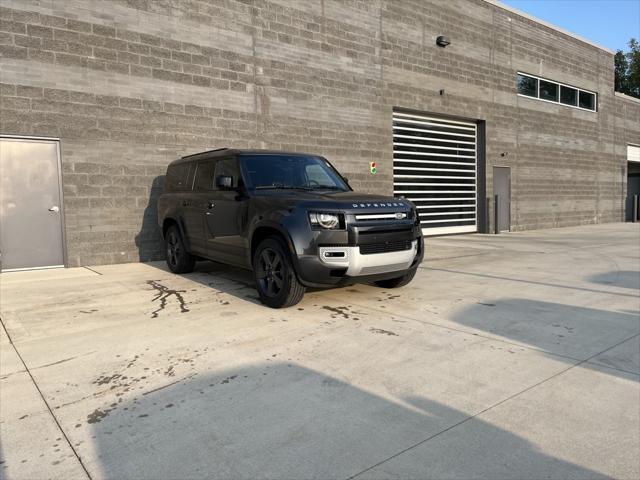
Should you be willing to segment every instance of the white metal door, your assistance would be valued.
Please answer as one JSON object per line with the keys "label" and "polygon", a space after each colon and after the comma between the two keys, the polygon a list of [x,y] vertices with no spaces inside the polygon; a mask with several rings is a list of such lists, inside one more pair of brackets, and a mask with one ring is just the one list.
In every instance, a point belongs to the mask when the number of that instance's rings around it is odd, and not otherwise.
{"label": "white metal door", "polygon": [[58,142],[54,140],[0,137],[0,265],[3,271],[38,268],[64,267],[64,248]]}
{"label": "white metal door", "polygon": [[456,121],[419,114],[393,111],[394,180],[394,194],[403,196],[415,203],[419,211],[423,233],[427,235],[472,232],[477,231],[476,166],[477,125],[472,122]]}

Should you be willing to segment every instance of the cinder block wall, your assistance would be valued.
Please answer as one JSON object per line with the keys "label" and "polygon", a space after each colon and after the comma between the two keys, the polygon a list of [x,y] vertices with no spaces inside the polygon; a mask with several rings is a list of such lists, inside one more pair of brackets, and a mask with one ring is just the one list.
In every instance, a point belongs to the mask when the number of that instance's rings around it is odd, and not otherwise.
{"label": "cinder block wall", "polygon": [[[613,90],[613,56],[607,52],[480,0],[243,0],[150,2],[145,0],[67,0],[61,3],[32,0],[2,0],[0,31],[0,133],[59,137],[61,141],[68,255],[71,266],[146,260],[162,257],[154,207],[167,163],[178,156],[220,146],[268,148],[315,152],[329,157],[359,190],[392,194],[392,107],[401,107],[486,121],[487,192],[491,192],[492,164],[512,166],[512,224],[515,230],[615,221],[622,219],[620,138],[615,128],[624,108],[616,105]],[[518,69],[591,90],[599,93],[598,114],[515,96],[515,79]],[[435,38],[444,33],[453,41],[445,50],[435,46]],[[369,161],[379,162],[378,175],[368,174]]]}
{"label": "cinder block wall", "polygon": [[627,196],[627,178],[628,172],[627,151],[626,144],[631,144],[640,145],[640,99],[633,98],[616,92],[615,97],[615,152],[620,164],[620,174],[622,178],[621,193],[620,201],[624,203]]}

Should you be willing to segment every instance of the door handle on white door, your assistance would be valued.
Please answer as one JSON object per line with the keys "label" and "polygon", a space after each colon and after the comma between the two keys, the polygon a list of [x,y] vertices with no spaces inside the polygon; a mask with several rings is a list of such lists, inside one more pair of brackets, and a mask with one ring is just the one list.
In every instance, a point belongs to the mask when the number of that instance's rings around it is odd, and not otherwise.
{"label": "door handle on white door", "polygon": [[52,212],[57,212],[55,213],[59,212],[59,207],[57,206],[52,206],[52,207],[48,209],[48,210]]}

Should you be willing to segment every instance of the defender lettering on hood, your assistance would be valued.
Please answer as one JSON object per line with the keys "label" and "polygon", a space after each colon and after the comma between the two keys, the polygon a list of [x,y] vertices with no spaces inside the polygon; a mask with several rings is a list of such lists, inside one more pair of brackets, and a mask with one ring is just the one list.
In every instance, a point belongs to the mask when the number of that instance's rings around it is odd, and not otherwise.
{"label": "defender lettering on hood", "polygon": [[212,260],[252,270],[260,301],[273,308],[292,306],[300,301],[307,287],[339,286],[368,281],[384,288],[402,287],[412,280],[424,255],[424,249],[418,212],[409,200],[353,192],[346,179],[324,158],[316,155],[257,150],[219,149],[183,157],[171,163],[167,170],[164,190],[158,200],[158,219],[163,233],[168,266],[175,273],[191,272],[198,260]]}
{"label": "defender lettering on hood", "polygon": [[410,205],[399,202],[388,202],[386,203],[353,203],[352,206],[354,208],[375,208],[396,207],[408,207]]}

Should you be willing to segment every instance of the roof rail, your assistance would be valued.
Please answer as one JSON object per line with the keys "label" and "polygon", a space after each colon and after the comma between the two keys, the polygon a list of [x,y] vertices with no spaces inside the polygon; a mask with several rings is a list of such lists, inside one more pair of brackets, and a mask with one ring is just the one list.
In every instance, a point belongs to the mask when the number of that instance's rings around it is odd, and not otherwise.
{"label": "roof rail", "polygon": [[204,154],[221,151],[230,149],[227,147],[223,147],[225,148],[219,148],[197,153],[192,154],[181,157],[182,159],[187,158]]}

